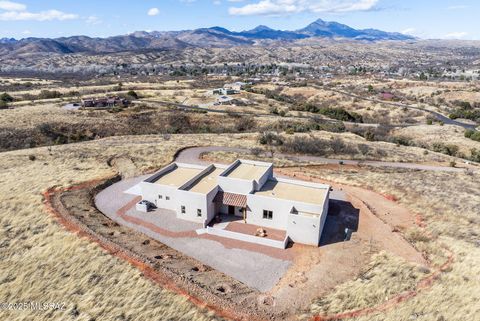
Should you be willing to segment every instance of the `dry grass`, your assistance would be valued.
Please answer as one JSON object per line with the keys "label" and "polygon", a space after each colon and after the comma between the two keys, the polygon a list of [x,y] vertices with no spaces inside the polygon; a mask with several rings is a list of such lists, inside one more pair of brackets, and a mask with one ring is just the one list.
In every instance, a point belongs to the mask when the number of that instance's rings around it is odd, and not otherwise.
{"label": "dry grass", "polygon": [[424,277],[429,271],[412,265],[399,258],[385,252],[373,255],[371,262],[364,269],[360,275],[356,280],[342,284],[336,288],[334,293],[314,302],[311,307],[311,312],[315,314],[327,315],[372,306],[381,303],[390,299],[397,294],[409,290],[413,290],[420,279]]}
{"label": "dry grass", "polygon": [[403,128],[395,130],[394,135],[410,138],[418,145],[422,144],[424,145],[431,146],[435,143],[452,144],[458,146],[460,152],[469,157],[472,148],[480,149],[480,142],[477,142],[465,137],[464,134],[465,130],[458,126],[448,125],[442,126],[422,125],[420,126],[415,126]]}
{"label": "dry grass", "polygon": [[[46,212],[42,204],[41,192],[54,185],[64,186],[114,174],[106,161],[112,156],[130,157],[139,170],[161,166],[170,161],[176,150],[184,146],[203,145],[226,145],[251,148],[257,146],[255,134],[239,135],[174,135],[168,140],[158,136],[138,136],[116,137],[83,143],[2,153],[0,157],[0,205],[0,302],[66,302],[67,311],[0,311],[0,320],[69,320],[78,314],[75,320],[150,320],[154,319],[205,320],[213,318],[210,313],[194,306],[182,297],[162,289],[141,276],[139,272],[128,264],[109,255],[95,245],[63,230]],[[380,192],[395,195],[403,205],[424,217],[431,237],[418,237],[417,231],[406,231],[417,248],[425,252],[434,265],[442,264],[446,258],[441,244],[446,243],[456,256],[451,270],[442,274],[432,287],[386,313],[361,318],[361,320],[407,320],[412,319],[433,321],[444,320],[475,320],[480,312],[480,253],[478,232],[480,207],[479,175],[475,174],[412,171],[380,170],[341,172],[329,169],[305,168],[305,173],[333,181],[368,186]],[[424,272],[395,258],[383,254],[376,257],[362,277],[343,284],[332,293],[312,305],[311,313],[340,311],[380,302],[404,289],[410,289]],[[393,144],[371,143],[387,147],[399,157],[405,152],[413,152],[411,158],[419,156],[415,149],[397,149]],[[36,159],[32,162],[28,155],[35,155]]]}
{"label": "dry grass", "polygon": [[[107,160],[113,156],[123,155],[131,158],[140,170],[152,167],[159,167],[169,162],[177,149],[187,145],[224,143],[238,146],[248,144],[248,137],[237,135],[228,140],[215,135],[197,136],[174,136],[166,142],[162,137],[152,136],[111,138],[93,142],[9,152],[0,154],[0,180],[2,188],[0,195],[0,258],[0,302],[66,302],[67,311],[0,311],[0,320],[112,320],[205,320],[213,318],[209,312],[195,307],[184,298],[163,289],[142,277],[141,273],[127,263],[108,254],[88,241],[63,230],[44,209],[41,193],[47,188],[56,185],[64,186],[114,174],[113,170],[107,165]],[[35,155],[35,161],[29,160],[29,155]]]}
{"label": "dry grass", "polygon": [[[443,274],[429,290],[421,291],[416,297],[401,304],[384,314],[363,317],[358,320],[408,320],[413,318],[420,320],[472,320],[478,317],[480,306],[477,302],[480,298],[480,280],[477,275],[480,271],[480,253],[478,232],[480,207],[480,192],[478,182],[478,174],[470,175],[459,173],[421,172],[387,171],[375,170],[361,174],[355,173],[340,173],[329,170],[306,170],[313,176],[346,183],[367,186],[383,193],[395,195],[403,205],[424,217],[427,227],[427,234],[432,237],[418,237],[418,231],[406,231],[408,235],[419,250],[423,251],[435,267],[444,263],[446,259],[443,247],[445,243],[453,252],[455,260],[450,270]],[[352,307],[349,300],[339,301],[338,297],[358,298],[356,302],[366,294],[364,287],[359,287],[361,280],[357,279],[343,285],[324,299],[334,305],[326,305],[323,309],[339,310],[343,308],[348,309]],[[378,282],[379,290],[369,289],[374,293],[381,293],[382,289],[398,289],[399,283],[404,283],[403,276],[404,272],[400,273],[401,278],[388,278],[389,270],[387,263],[384,270],[379,266]],[[318,311],[319,307],[313,304],[314,311]],[[407,272],[411,269],[405,266]],[[373,298],[381,299],[377,295]]]}

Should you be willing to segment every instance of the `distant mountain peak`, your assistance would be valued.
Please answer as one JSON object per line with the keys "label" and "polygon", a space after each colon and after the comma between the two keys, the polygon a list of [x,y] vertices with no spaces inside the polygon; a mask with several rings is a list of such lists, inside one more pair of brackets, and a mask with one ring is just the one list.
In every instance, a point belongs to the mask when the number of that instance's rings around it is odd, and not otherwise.
{"label": "distant mountain peak", "polygon": [[260,25],[250,30],[235,32],[219,26],[190,30],[157,32],[159,31],[139,31],[126,35],[115,36],[106,38],[93,38],[82,36],[63,37],[55,39],[41,38],[25,38],[19,41],[12,38],[0,38],[0,52],[12,54],[37,53],[54,53],[63,54],[89,52],[87,53],[112,53],[124,51],[157,50],[181,49],[189,47],[203,48],[222,47],[231,47],[255,44],[256,41],[294,41],[302,39],[317,37],[332,38],[340,38],[363,41],[396,40],[402,41],[407,40],[414,40],[415,38],[407,35],[373,29],[355,29],[344,24],[317,19],[302,29],[294,31],[276,30],[264,25]]}
{"label": "distant mountain peak", "polygon": [[252,32],[267,31],[273,31],[275,30],[265,25],[258,25],[258,26],[248,31]]}

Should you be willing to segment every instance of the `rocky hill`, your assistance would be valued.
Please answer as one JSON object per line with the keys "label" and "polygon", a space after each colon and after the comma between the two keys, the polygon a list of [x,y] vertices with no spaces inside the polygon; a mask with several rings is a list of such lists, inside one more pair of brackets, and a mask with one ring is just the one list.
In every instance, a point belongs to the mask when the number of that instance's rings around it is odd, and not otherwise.
{"label": "rocky hill", "polygon": [[37,53],[48,53],[63,54],[86,53],[92,54],[111,53],[130,51],[175,49],[184,49],[190,47],[213,48],[222,48],[246,45],[260,44],[266,41],[294,41],[309,38],[336,38],[373,41],[384,40],[413,40],[413,37],[397,33],[391,33],[373,29],[358,30],[336,22],[326,22],[320,19],[302,29],[294,31],[277,30],[261,25],[253,29],[240,32],[236,32],[220,27],[203,28],[192,30],[157,32],[159,31],[149,32],[141,31],[130,34],[104,38],[95,38],[84,36],[75,36],[52,39],[42,38],[27,38],[20,40],[6,38],[0,39],[0,55],[31,55]]}

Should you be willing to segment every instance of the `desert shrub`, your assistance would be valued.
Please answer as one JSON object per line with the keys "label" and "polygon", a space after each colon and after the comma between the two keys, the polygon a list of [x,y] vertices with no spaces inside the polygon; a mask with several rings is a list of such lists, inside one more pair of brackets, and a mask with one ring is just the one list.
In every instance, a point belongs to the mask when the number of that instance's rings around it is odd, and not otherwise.
{"label": "desert shrub", "polygon": [[359,151],[362,155],[367,155],[369,153],[370,149],[370,147],[366,144],[360,144],[357,146]]}
{"label": "desert shrub", "polygon": [[278,115],[279,112],[277,107],[275,106],[274,106],[270,108],[269,111],[271,114]]}
{"label": "desert shrub", "polygon": [[347,146],[341,138],[337,137],[332,139],[330,145],[334,153],[337,154],[344,152],[346,150],[346,146]]}
{"label": "desert shrub", "polygon": [[6,102],[2,100],[0,100],[0,109],[3,109],[8,107],[8,106],[7,102]]}
{"label": "desert shrub", "polygon": [[368,141],[374,141],[375,139],[375,133],[373,131],[369,130],[365,132],[364,138]]}
{"label": "desert shrub", "polygon": [[253,116],[243,116],[236,119],[234,124],[235,128],[235,130],[241,132],[251,130],[255,128],[256,126],[256,122]]}
{"label": "desert shrub", "polygon": [[454,119],[460,118],[467,119],[474,121],[480,121],[480,109],[459,109],[452,112],[449,116],[449,118]]}
{"label": "desert shrub", "polygon": [[290,153],[297,153],[319,155],[325,155],[327,152],[329,144],[326,140],[322,139],[318,139],[307,137],[295,137],[285,142],[281,149],[283,152]]}
{"label": "desert shrub", "polygon": [[466,138],[469,138],[473,140],[478,141],[480,142],[480,131],[472,130],[470,129],[464,132],[466,133],[464,134]]}
{"label": "desert shrub", "polygon": [[437,142],[432,145],[432,150],[436,152],[442,153],[451,156],[457,156],[459,149],[460,148],[456,145],[452,144],[446,144],[438,142]]}
{"label": "desert shrub", "polygon": [[185,113],[177,112],[171,112],[167,117],[167,132],[172,133],[179,133],[189,131],[192,127],[190,119]]}
{"label": "desert shrub", "polygon": [[264,132],[260,134],[258,138],[258,142],[263,145],[274,146],[280,146],[284,144],[283,138],[279,135],[275,133],[271,132]]}
{"label": "desert shrub", "polygon": [[261,148],[255,147],[251,149],[250,148],[250,153],[253,155],[258,157],[258,156],[264,152]]}
{"label": "desert shrub", "polygon": [[363,123],[363,119],[361,115],[354,112],[349,112],[341,108],[323,107],[319,109],[319,113],[333,119],[344,121],[355,122]]}
{"label": "desert shrub", "polygon": [[320,138],[306,137],[294,137],[285,141],[281,148],[282,151],[288,153],[295,153],[316,155],[341,154],[351,154],[355,153],[355,150],[344,142],[341,138],[336,137],[329,140],[321,139]]}
{"label": "desert shrub", "polygon": [[391,137],[390,141],[393,143],[400,145],[407,146],[413,146],[415,145],[413,141],[410,138],[402,136],[393,136],[395,137]]}
{"label": "desert shrub", "polygon": [[8,93],[4,93],[0,95],[0,101],[2,101],[6,103],[13,102],[14,100],[14,98],[10,95]]}
{"label": "desert shrub", "polygon": [[471,149],[471,153],[470,160],[471,160],[475,162],[480,162],[480,150],[475,149],[477,148],[473,148]]}
{"label": "desert shrub", "polygon": [[133,90],[129,90],[126,95],[132,99],[138,99],[139,97],[137,93]]}
{"label": "desert shrub", "polygon": [[63,94],[58,91],[42,90],[38,96],[38,99],[50,99],[61,98]]}

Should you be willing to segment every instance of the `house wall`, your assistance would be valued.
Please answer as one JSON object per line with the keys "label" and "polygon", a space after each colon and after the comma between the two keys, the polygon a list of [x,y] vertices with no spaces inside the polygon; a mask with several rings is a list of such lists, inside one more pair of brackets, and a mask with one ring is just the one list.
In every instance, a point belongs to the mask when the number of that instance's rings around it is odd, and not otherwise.
{"label": "house wall", "polygon": [[[247,197],[247,223],[267,227],[279,229],[286,230],[287,226],[287,215],[290,212],[292,205],[291,201],[286,200],[282,200],[270,197],[260,196],[253,194],[249,194]],[[263,219],[263,210],[269,210],[273,211],[273,220]]]}
{"label": "house wall", "polygon": [[[328,199],[323,205],[318,205],[279,199],[275,198],[250,194],[247,198],[248,209],[247,214],[247,223],[275,229],[286,230],[287,235],[292,241],[305,244],[318,245],[328,211]],[[299,214],[290,214],[292,207],[295,207],[299,212],[318,213],[318,216],[303,216]],[[272,220],[263,218],[263,210],[269,210],[273,212],[273,216]]]}
{"label": "house wall", "polygon": [[[201,223],[203,224],[206,220],[209,214],[208,212],[209,208],[207,205],[207,195],[205,194],[190,192],[191,191],[178,190],[178,196],[175,202],[175,210],[178,218],[195,222]],[[181,206],[185,206],[185,214],[181,214]],[[197,215],[197,210],[200,209],[202,213],[200,218]]]}
{"label": "house wall", "polygon": [[292,241],[299,243],[318,246],[319,244],[321,233],[321,222],[320,220],[321,216],[317,217],[309,217],[300,215],[292,214],[288,214],[288,219],[287,234]]}
{"label": "house wall", "polygon": [[[160,208],[164,208],[172,210],[176,210],[176,203],[175,201],[178,197],[178,190],[174,187],[152,183],[144,181],[139,184],[141,190],[141,194],[143,199],[149,201],[155,205]],[[171,199],[167,200],[167,195]],[[161,200],[158,196],[162,195]]]}
{"label": "house wall", "polygon": [[223,191],[232,193],[241,194],[248,194],[254,190],[254,181],[225,177],[219,176],[217,180],[220,187]]}

